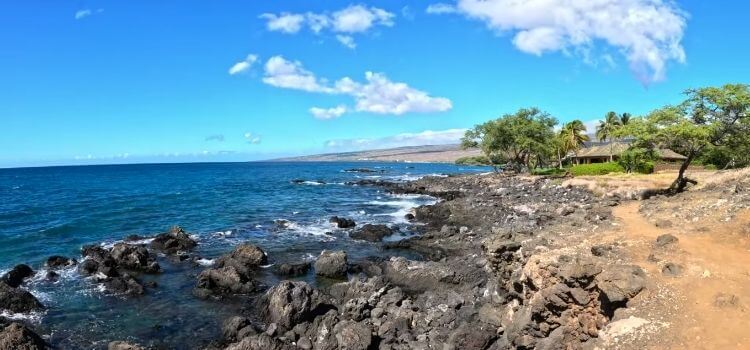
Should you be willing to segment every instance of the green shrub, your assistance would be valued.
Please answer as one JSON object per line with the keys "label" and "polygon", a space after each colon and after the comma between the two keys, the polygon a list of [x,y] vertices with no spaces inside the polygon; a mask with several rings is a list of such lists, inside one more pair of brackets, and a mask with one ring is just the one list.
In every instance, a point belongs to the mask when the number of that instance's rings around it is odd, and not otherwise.
{"label": "green shrub", "polygon": [[572,167],[570,169],[571,174],[575,176],[598,175],[604,175],[612,173],[620,173],[626,171],[620,164],[613,162],[609,162],[607,163],[599,163],[589,164],[575,165]]}
{"label": "green shrub", "polygon": [[635,171],[642,174],[652,174],[654,171],[654,162],[650,161],[649,161],[639,164]]}
{"label": "green shrub", "polygon": [[546,176],[557,175],[562,175],[566,173],[566,169],[552,168],[541,168],[537,169],[533,169],[531,172],[532,175]]}
{"label": "green shrub", "polygon": [[455,164],[462,165],[491,165],[491,163],[488,157],[484,156],[466,156],[468,157],[463,157],[456,159]]}
{"label": "green shrub", "polygon": [[714,164],[708,164],[704,165],[705,170],[716,170],[719,168]]}

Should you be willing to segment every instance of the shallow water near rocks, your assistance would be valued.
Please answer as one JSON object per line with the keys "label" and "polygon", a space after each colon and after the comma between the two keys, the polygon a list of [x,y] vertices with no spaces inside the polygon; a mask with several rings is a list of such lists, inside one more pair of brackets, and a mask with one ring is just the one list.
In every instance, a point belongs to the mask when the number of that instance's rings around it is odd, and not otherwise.
{"label": "shallow water near rocks", "polygon": [[[434,164],[382,163],[270,163],[172,164],[0,169],[0,272],[20,263],[27,263],[40,273],[25,286],[49,308],[44,313],[33,315],[4,315],[30,320],[52,345],[67,349],[105,348],[111,340],[129,340],[146,345],[177,349],[200,347],[219,337],[221,321],[249,306],[247,297],[221,302],[199,300],[191,295],[196,275],[216,258],[239,243],[248,241],[263,248],[269,255],[270,266],[259,272],[258,279],[268,287],[279,281],[271,272],[276,264],[312,260],[324,249],[345,249],[353,261],[371,256],[405,255],[418,258],[408,252],[384,251],[379,244],[351,240],[346,231],[333,228],[327,221],[331,215],[353,218],[358,224],[375,223],[397,225],[400,231],[391,240],[414,234],[403,217],[411,207],[433,203],[435,199],[424,196],[392,196],[375,187],[344,185],[348,181],[371,179],[403,181],[426,175],[483,172],[488,168]],[[63,255],[80,259],[80,247],[85,244],[112,244],[131,234],[150,235],[165,231],[172,225],[180,225],[195,236],[199,244],[194,253],[202,258],[199,264],[173,261],[162,256],[158,259],[164,272],[155,276],[141,276],[143,281],[154,281],[158,286],[141,297],[127,298],[110,295],[79,275],[75,267],[60,271],[60,280],[54,283],[44,280],[43,262],[51,255]],[[345,172],[347,169],[364,167],[378,171],[374,173]],[[309,274],[301,279],[313,283],[328,283]],[[289,221],[284,228],[276,224],[277,219]]]}

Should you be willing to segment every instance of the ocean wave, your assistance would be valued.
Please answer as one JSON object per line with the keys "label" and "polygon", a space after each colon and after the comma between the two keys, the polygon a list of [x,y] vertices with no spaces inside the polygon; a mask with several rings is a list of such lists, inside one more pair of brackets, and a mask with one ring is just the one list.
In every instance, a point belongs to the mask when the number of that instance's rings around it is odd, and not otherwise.
{"label": "ocean wave", "polygon": [[215,259],[208,259],[203,258],[196,260],[196,264],[197,263],[202,266],[207,266],[205,267],[211,266],[215,263]]}
{"label": "ocean wave", "polygon": [[101,242],[99,245],[103,248],[105,249],[109,249],[113,248],[116,244],[122,243],[126,243],[130,245],[147,245],[151,243],[155,238],[151,237],[149,238],[145,238],[137,240],[127,240],[123,239],[119,240],[114,240]]}
{"label": "ocean wave", "polygon": [[[392,207],[397,209],[393,212],[380,214],[373,214],[373,216],[381,216],[392,217],[392,222],[399,223],[405,223],[409,221],[404,217],[412,212],[414,208],[423,205],[431,205],[436,203],[438,201],[433,197],[422,195],[401,195],[388,195],[394,200],[376,200],[367,202],[368,205]],[[377,198],[381,199],[383,198],[379,197]]]}
{"label": "ocean wave", "polygon": [[312,223],[302,224],[286,219],[277,219],[273,221],[276,223],[278,229],[300,235],[309,236],[315,236],[327,241],[335,240],[336,238],[328,233],[337,230],[327,220],[322,222],[322,220]]}

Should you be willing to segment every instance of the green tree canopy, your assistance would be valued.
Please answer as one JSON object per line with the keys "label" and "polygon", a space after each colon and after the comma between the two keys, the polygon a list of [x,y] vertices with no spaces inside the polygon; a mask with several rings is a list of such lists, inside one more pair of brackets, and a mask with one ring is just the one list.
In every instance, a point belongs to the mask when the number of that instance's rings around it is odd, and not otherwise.
{"label": "green tree canopy", "polygon": [[555,118],[536,108],[524,108],[513,114],[507,114],[497,119],[477,125],[466,133],[462,141],[463,147],[479,147],[486,156],[491,159],[502,158],[507,159],[509,165],[518,171],[531,168],[532,164],[538,166],[551,156],[554,151],[553,141],[555,134],[553,129],[557,122]]}
{"label": "green tree canopy", "polygon": [[719,87],[711,87],[687,90],[685,94],[687,98],[683,103],[673,106],[668,106],[655,110],[645,117],[632,119],[628,125],[620,130],[618,134],[636,137],[636,146],[649,149],[670,148],[686,156],[675,181],[669,189],[674,193],[683,191],[689,183],[696,182],[685,177],[685,172],[691,163],[706,150],[712,147],[721,147],[739,139],[750,131],[750,88],[743,84],[730,84]]}

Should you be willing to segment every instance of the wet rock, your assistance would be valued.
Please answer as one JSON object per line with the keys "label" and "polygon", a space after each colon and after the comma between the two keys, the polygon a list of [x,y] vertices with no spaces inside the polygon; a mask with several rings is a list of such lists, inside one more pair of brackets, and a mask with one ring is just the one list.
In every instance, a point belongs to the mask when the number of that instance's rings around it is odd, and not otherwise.
{"label": "wet rock", "polygon": [[329,310],[334,308],[329,298],[311,286],[304,282],[296,281],[283,281],[267,291],[259,300],[259,305],[263,319],[269,324],[276,323],[282,332],[289,330],[299,323],[313,320],[316,316],[325,314]]}
{"label": "wet rock", "polygon": [[389,236],[393,234],[393,230],[386,225],[382,225],[366,224],[359,229],[355,231],[350,233],[350,237],[353,239],[363,240],[371,242],[377,242],[382,241],[383,238]]}
{"label": "wet rock", "polygon": [[112,277],[108,277],[101,279],[97,279],[104,286],[107,291],[117,294],[121,294],[135,296],[144,294],[145,290],[138,280],[126,273],[121,274],[123,275]]}
{"label": "wet rock", "polygon": [[408,214],[405,214],[404,218],[409,221],[412,221],[416,219],[415,215],[411,213],[406,213]]}
{"label": "wet rock", "polygon": [[168,232],[157,235],[149,245],[154,249],[159,250],[167,254],[173,255],[183,251],[188,251],[194,248],[197,244],[184,229],[178,226],[174,226]]}
{"label": "wet rock", "polygon": [[37,334],[23,324],[15,322],[5,325],[0,322],[0,349],[17,350],[39,350],[48,349],[46,342]]}
{"label": "wet rock", "polygon": [[20,286],[24,280],[34,275],[34,271],[29,266],[24,264],[20,264],[15,266],[15,267],[0,278],[0,280],[5,282],[8,285],[14,288]]}
{"label": "wet rock", "polygon": [[346,278],[347,268],[347,254],[343,251],[332,251],[324,250],[320,255],[314,264],[316,275],[331,278]]}
{"label": "wet rock", "polygon": [[119,268],[147,273],[157,273],[161,270],[159,265],[156,261],[155,256],[149,252],[147,248],[140,246],[132,245],[124,243],[119,243],[114,246],[110,252],[111,256]]}
{"label": "wet rock", "polygon": [[337,323],[333,330],[338,344],[338,348],[342,349],[359,350],[365,350],[369,349],[373,342],[371,329],[363,324],[348,320]]}
{"label": "wet rock", "polygon": [[624,306],[627,301],[634,297],[645,288],[646,277],[645,273],[640,267],[636,266],[617,265],[605,270],[596,277],[597,286],[608,304],[616,308]]}
{"label": "wet rock", "polygon": [[48,258],[46,262],[46,266],[52,269],[57,269],[72,266],[77,264],[77,261],[75,259],[69,258],[62,256],[55,255]]}
{"label": "wet rock", "polygon": [[334,224],[339,228],[352,228],[356,226],[356,224],[354,220],[346,218],[335,216],[334,216],[329,219],[330,223]]}
{"label": "wet rock", "polygon": [[241,340],[249,336],[254,335],[258,333],[254,326],[248,318],[239,316],[235,316],[228,319],[224,321],[222,328],[222,332],[224,340],[228,342],[236,342]]}
{"label": "wet rock", "polygon": [[113,341],[108,344],[108,350],[145,350],[145,348],[138,345],[136,345],[122,341]]}
{"label": "wet rock", "polygon": [[655,245],[657,248],[661,248],[674,245],[679,241],[679,239],[673,235],[669,234],[664,234],[657,237]]}
{"label": "wet rock", "polygon": [[12,287],[5,282],[0,281],[0,310],[4,310],[13,313],[26,313],[41,310],[43,306],[32,294],[25,290]]}
{"label": "wet rock", "polygon": [[311,267],[311,263],[307,262],[301,263],[286,263],[279,265],[277,269],[276,268],[276,273],[281,276],[290,277],[295,277],[302,276],[308,273]]}
{"label": "wet rock", "polygon": [[353,169],[348,169],[344,170],[345,172],[356,173],[372,173],[383,172],[382,170],[380,171],[367,168],[351,168]]}
{"label": "wet rock", "polygon": [[248,294],[258,290],[259,286],[256,281],[246,274],[240,273],[234,266],[227,266],[223,267],[204,270],[198,277],[197,284],[193,292],[198,298],[207,298],[211,297],[220,298],[225,296],[241,294]]}
{"label": "wet rock", "polygon": [[259,266],[267,264],[268,260],[266,253],[261,249],[254,245],[245,243],[236,246],[232,252],[217,259],[216,266],[219,268],[227,266],[231,266],[246,277],[249,277]]}
{"label": "wet rock", "polygon": [[683,268],[681,265],[669,262],[663,266],[662,271],[661,271],[663,275],[671,277],[677,277],[681,275],[683,270]]}

